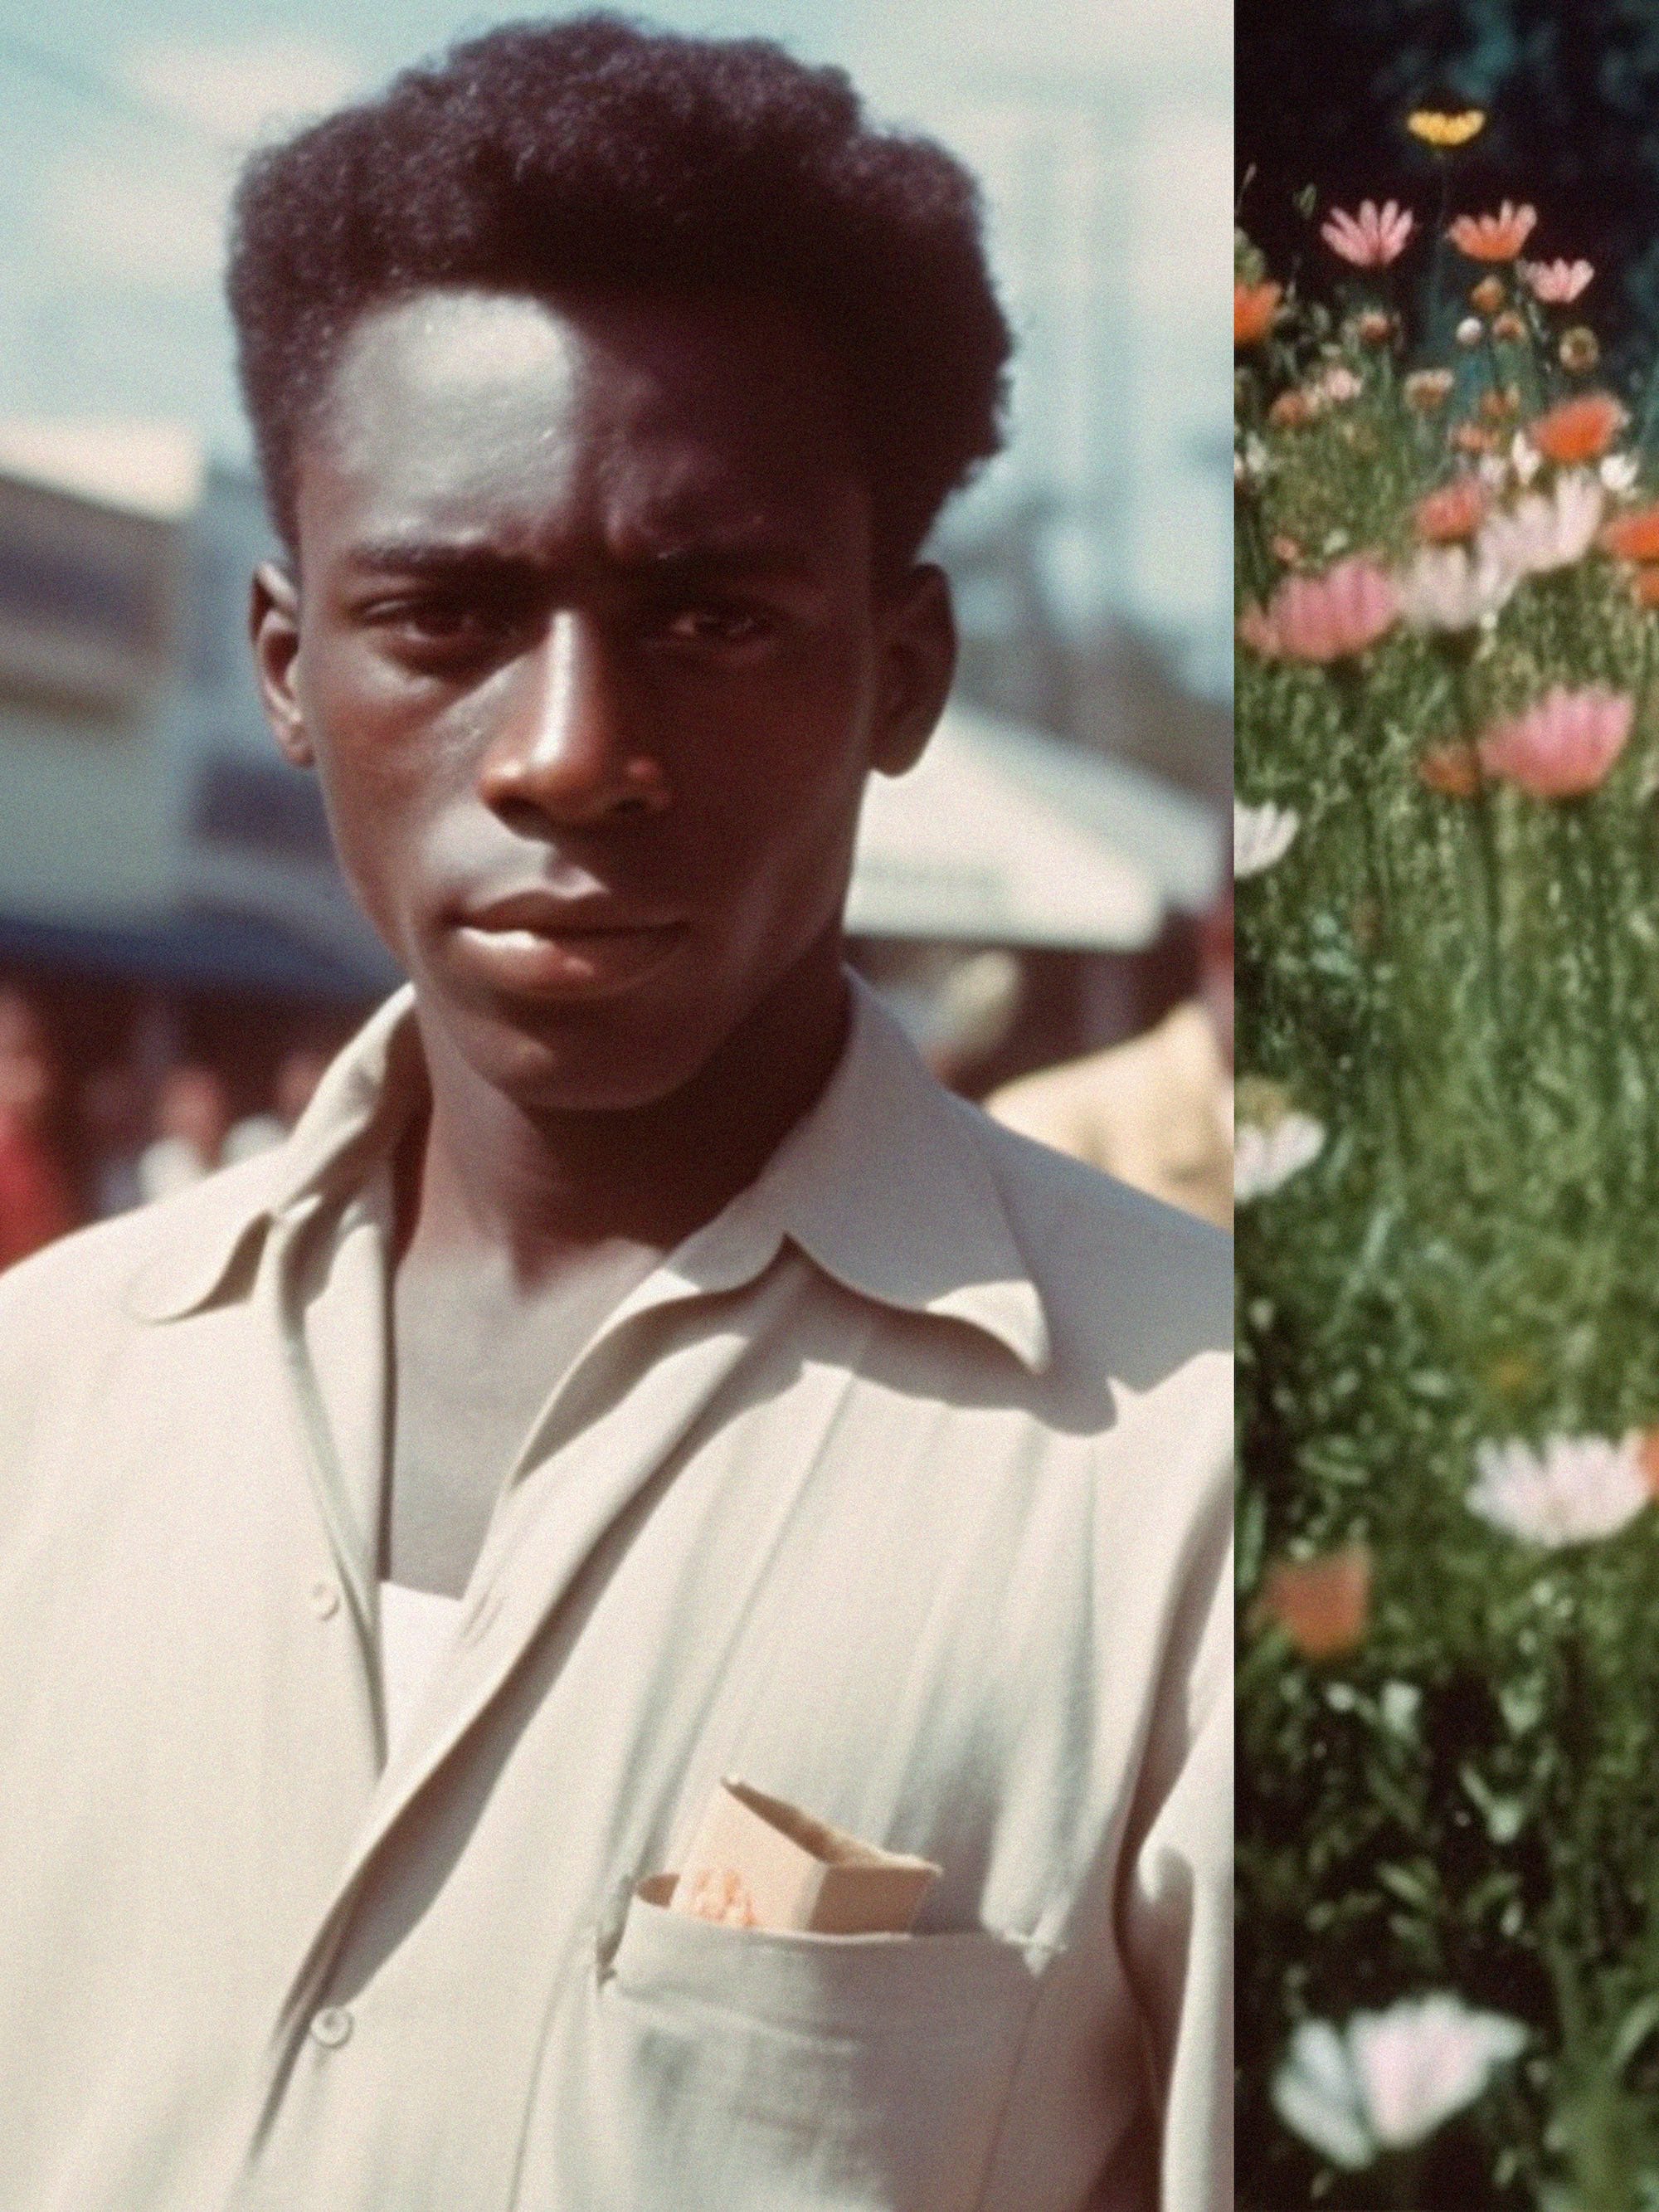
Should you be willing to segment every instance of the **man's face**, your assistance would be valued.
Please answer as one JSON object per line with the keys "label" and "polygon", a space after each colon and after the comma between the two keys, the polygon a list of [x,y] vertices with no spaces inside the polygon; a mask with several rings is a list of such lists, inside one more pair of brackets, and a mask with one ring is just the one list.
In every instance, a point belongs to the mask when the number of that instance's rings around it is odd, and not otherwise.
{"label": "man's face", "polygon": [[414,978],[428,1036],[531,1109],[620,1109],[652,1103],[690,1079],[839,922],[865,775],[908,766],[924,744],[949,684],[951,629],[942,580],[924,569],[884,593],[873,583],[870,511],[834,367],[803,328],[754,304],[546,302],[515,295],[433,290],[365,318],[350,337],[299,470],[299,590],[270,570],[255,586],[256,644],[269,711],[286,752],[319,769],[342,862],[372,921]]}

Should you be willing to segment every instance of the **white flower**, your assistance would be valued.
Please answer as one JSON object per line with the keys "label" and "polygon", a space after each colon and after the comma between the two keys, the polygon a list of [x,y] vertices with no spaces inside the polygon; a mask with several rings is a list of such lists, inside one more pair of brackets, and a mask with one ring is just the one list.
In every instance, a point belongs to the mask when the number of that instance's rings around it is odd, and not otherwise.
{"label": "white flower", "polygon": [[1501,489],[1507,484],[1510,465],[1503,457],[1494,454],[1483,454],[1478,458],[1475,465],[1477,476],[1482,483],[1493,490]]}
{"label": "white flower", "polygon": [[1408,626],[1419,630],[1462,631],[1494,617],[1515,591],[1519,578],[1478,546],[1474,554],[1463,545],[1426,546],[1416,555],[1410,567],[1395,580],[1401,617]]}
{"label": "white flower", "polygon": [[1345,364],[1337,363],[1325,368],[1317,380],[1315,388],[1323,400],[1333,404],[1346,404],[1359,397],[1364,388],[1362,379]]}
{"label": "white flower", "polygon": [[1337,2165],[1354,2172],[1371,2164],[1383,2150],[1403,2148],[1421,2141],[1482,2093],[1496,2067],[1517,2055],[1527,2039],[1522,2024],[1503,2014],[1471,2009],[1452,1993],[1440,1993],[1395,2004],[1385,2013],[1357,2013],[1342,2032],[1325,2021],[1305,2021],[1298,2027],[1273,2084],[1273,2102],[1287,2125]]}
{"label": "white flower", "polygon": [[1639,465],[1636,456],[1626,453],[1609,453],[1600,462],[1598,474],[1602,485],[1614,495],[1622,495],[1632,489],[1637,481]]}
{"label": "white flower", "polygon": [[1473,347],[1480,343],[1484,334],[1484,326],[1477,317],[1466,317],[1457,324],[1455,334],[1457,343],[1466,347]]}
{"label": "white flower", "polygon": [[1477,540],[1477,550],[1516,576],[1544,573],[1577,562],[1589,550],[1601,520],[1605,502],[1602,487],[1589,471],[1573,471],[1559,474],[1550,493],[1528,493],[1511,508],[1494,514],[1484,526]]}
{"label": "white flower", "polygon": [[1252,806],[1235,800],[1233,815],[1234,874],[1240,880],[1264,871],[1283,856],[1298,831],[1299,816],[1294,809],[1279,807],[1270,803]]}
{"label": "white flower", "polygon": [[1477,1481],[1466,1496],[1470,1510],[1495,1527],[1522,1540],[1551,1548],[1607,1537],[1626,1526],[1653,1498],[1641,1463],[1639,1437],[1633,1433],[1617,1442],[1602,1437],[1552,1437],[1538,1450],[1519,1441],[1481,1443],[1475,1451]]}
{"label": "white flower", "polygon": [[1309,1115],[1291,1111],[1269,1125],[1241,1121],[1236,1133],[1234,1180],[1235,1197],[1242,1204],[1271,1194],[1316,1158],[1323,1147],[1327,1133],[1321,1123]]}
{"label": "white flower", "polygon": [[1542,455],[1522,431],[1516,430],[1512,440],[1510,453],[1510,465],[1516,479],[1522,487],[1529,485],[1537,474],[1542,464]]}

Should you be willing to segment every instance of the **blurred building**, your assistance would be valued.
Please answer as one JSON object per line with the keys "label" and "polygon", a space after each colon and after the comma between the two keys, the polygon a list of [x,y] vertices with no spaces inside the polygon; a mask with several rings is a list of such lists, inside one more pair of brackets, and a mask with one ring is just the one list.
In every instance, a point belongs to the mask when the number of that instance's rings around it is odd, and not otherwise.
{"label": "blurred building", "polygon": [[121,1056],[137,1030],[139,1055],[158,1063],[225,1036],[258,1086],[262,1043],[280,1050],[279,1030],[354,1015],[388,987],[392,972],[337,876],[315,784],[281,763],[259,714],[249,672],[243,611],[249,574],[268,544],[260,501],[245,476],[205,464],[195,440],[170,427],[31,423],[0,427],[0,970],[39,986],[77,1060]]}

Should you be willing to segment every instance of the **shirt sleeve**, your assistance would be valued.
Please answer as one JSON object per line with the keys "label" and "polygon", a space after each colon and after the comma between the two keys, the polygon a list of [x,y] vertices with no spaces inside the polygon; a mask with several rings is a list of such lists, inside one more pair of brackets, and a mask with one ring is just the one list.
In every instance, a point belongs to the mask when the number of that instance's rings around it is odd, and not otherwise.
{"label": "shirt sleeve", "polygon": [[1229,2212],[1232,2203],[1232,1585],[1230,1482],[1226,1504],[1193,1544],[1193,1570],[1178,1595],[1141,1784],[1138,1840],[1123,1894],[1121,1929],[1125,1961],[1143,2016],[1149,2071],[1161,2117],[1158,2212]]}

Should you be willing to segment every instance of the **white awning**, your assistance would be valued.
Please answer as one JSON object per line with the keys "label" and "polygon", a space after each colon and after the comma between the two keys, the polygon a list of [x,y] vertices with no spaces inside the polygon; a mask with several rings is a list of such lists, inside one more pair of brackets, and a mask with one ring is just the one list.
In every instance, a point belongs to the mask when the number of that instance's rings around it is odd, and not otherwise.
{"label": "white awning", "polygon": [[1219,882],[1220,832],[1206,807],[1142,769],[1100,757],[1039,732],[951,708],[916,769],[901,779],[872,776],[860,823],[847,925],[853,934],[1124,951],[1142,948],[1158,935],[1168,910],[1201,911]]}

